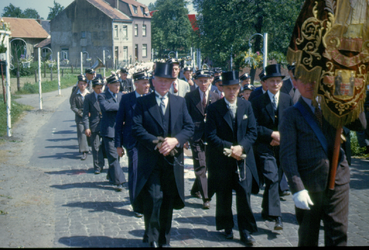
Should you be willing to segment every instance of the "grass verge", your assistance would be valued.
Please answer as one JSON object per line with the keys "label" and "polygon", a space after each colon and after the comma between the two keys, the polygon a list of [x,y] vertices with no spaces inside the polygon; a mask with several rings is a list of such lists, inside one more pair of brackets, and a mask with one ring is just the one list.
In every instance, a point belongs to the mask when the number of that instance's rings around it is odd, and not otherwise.
{"label": "grass verge", "polygon": [[[11,105],[11,122],[12,124],[16,123],[24,111],[28,111],[33,109],[33,107],[26,105],[20,104],[12,100]],[[5,105],[2,96],[0,99],[0,137],[6,135],[7,131],[7,122],[6,103]]]}
{"label": "grass verge", "polygon": [[[39,87],[38,83],[25,83],[23,87],[18,91],[14,94],[34,94],[39,92]],[[76,84],[77,80],[77,75],[79,74],[67,74],[62,77],[60,81],[61,83],[61,89],[66,88]],[[58,80],[56,79],[52,81],[42,81],[42,91],[43,93],[58,90]]]}

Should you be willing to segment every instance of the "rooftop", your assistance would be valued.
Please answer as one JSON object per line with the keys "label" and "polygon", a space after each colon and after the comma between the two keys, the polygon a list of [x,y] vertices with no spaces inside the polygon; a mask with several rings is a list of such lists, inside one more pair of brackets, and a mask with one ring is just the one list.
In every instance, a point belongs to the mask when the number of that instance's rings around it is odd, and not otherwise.
{"label": "rooftop", "polygon": [[49,37],[49,33],[38,23],[36,19],[21,18],[7,17],[3,17],[4,21],[10,23],[11,33],[11,37],[18,38],[45,38],[45,39]]}

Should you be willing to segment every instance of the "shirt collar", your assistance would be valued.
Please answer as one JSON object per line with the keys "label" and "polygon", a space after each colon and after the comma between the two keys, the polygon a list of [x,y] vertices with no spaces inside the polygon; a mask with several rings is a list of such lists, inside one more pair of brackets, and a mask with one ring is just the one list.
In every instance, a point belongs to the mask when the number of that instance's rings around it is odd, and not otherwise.
{"label": "shirt collar", "polygon": [[237,99],[239,98],[236,98],[236,100],[232,105],[224,96],[224,100],[228,106],[237,106]]}
{"label": "shirt collar", "polygon": [[301,95],[302,98],[311,109],[313,113],[315,112],[315,108],[312,104],[312,100],[304,97],[302,96]]}
{"label": "shirt collar", "polygon": [[116,94],[111,91],[110,90],[109,88],[108,91],[114,98],[116,95]]}
{"label": "shirt collar", "polygon": [[139,92],[138,94],[136,90],[135,93],[136,98],[138,98],[142,96],[141,94],[140,96]]}
{"label": "shirt collar", "polygon": [[161,98],[163,97],[165,100],[168,96],[168,93],[167,93],[163,96],[161,96],[155,89],[155,93],[156,97]]}

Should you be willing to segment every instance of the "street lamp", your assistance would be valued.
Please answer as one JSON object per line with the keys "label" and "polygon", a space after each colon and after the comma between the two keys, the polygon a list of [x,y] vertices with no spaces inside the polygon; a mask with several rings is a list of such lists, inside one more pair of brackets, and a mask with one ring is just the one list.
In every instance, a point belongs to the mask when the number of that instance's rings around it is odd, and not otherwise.
{"label": "street lamp", "polygon": [[[249,54],[251,55],[252,50],[251,47],[251,40],[254,36],[259,35],[262,37],[263,37],[263,68],[264,70],[267,65],[267,60],[268,46],[267,41],[268,43],[268,34],[266,33],[263,35],[259,33],[256,33],[252,35],[249,40]],[[245,62],[247,62],[248,58],[247,59],[246,57]]]}

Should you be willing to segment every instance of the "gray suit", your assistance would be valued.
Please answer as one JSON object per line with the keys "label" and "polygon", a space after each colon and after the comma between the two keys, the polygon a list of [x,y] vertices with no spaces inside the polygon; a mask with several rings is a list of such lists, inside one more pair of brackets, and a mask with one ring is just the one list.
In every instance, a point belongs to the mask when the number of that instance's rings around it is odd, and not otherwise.
{"label": "gray suit", "polygon": [[104,165],[104,161],[102,145],[100,133],[100,120],[102,116],[100,105],[96,97],[95,91],[85,96],[83,112],[83,119],[84,129],[90,129],[91,131],[90,142],[92,147],[93,163],[95,170],[102,170]]}
{"label": "gray suit", "polygon": [[179,96],[184,98],[186,94],[186,93],[190,92],[190,85],[185,81],[177,78],[175,81],[177,82],[178,90],[178,92],[176,93],[174,93],[174,88],[172,83],[172,85],[169,92],[174,95]]}
{"label": "gray suit", "polygon": [[84,134],[83,113],[84,101],[82,95],[78,93],[78,88],[77,91],[73,92],[73,93],[70,99],[71,109],[75,114],[75,120],[77,128],[77,134],[79,147],[79,151],[80,153],[87,152],[89,151],[87,139],[86,135]]}

